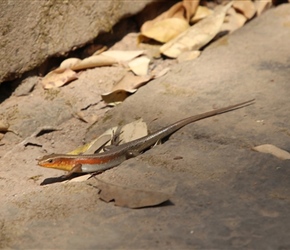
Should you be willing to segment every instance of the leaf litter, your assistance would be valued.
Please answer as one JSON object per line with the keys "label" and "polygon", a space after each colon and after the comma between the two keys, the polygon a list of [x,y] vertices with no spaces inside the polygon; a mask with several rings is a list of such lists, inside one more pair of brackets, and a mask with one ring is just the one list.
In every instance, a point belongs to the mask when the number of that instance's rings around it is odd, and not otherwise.
{"label": "leaf litter", "polygon": [[[58,68],[47,74],[42,80],[42,84],[45,89],[60,87],[79,78],[79,72],[84,70],[97,67],[124,67],[128,69],[128,74],[124,76],[120,82],[116,83],[113,89],[102,94],[103,101],[112,106],[122,102],[129,96],[137,91],[137,89],[155,78],[157,74],[153,75],[149,67],[150,63],[154,63],[152,55],[153,54],[160,58],[160,54],[169,58],[177,58],[178,63],[189,60],[193,60],[201,55],[201,49],[216,37],[219,32],[232,32],[241,27],[249,20],[272,6],[271,0],[259,1],[243,0],[227,1],[223,1],[219,4],[208,2],[201,2],[198,0],[184,0],[175,4],[170,8],[152,20],[147,21],[141,26],[140,33],[138,37],[139,47],[143,47],[147,45],[148,50],[110,50],[104,51],[107,47],[103,46],[92,55],[82,60],[78,58],[69,58],[63,61]],[[153,47],[155,52],[149,51],[153,48],[150,44],[153,40],[159,43]]]}

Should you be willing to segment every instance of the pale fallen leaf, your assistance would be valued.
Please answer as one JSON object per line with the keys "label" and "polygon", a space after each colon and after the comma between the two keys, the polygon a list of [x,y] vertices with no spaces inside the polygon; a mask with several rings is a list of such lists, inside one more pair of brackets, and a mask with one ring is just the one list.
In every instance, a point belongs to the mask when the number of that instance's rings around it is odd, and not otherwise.
{"label": "pale fallen leaf", "polygon": [[119,90],[124,90],[131,91],[136,89],[142,86],[147,83],[147,82],[153,78],[152,76],[136,76],[129,72],[113,87],[112,91]]}
{"label": "pale fallen leaf", "polygon": [[142,119],[140,119],[133,122],[127,124],[122,127],[120,136],[121,144],[135,140],[147,135],[148,134],[148,130],[147,125]]}
{"label": "pale fallen leaf", "polygon": [[150,60],[149,58],[145,56],[141,56],[141,57],[136,58],[130,62],[128,64],[129,67],[134,73],[135,74],[139,76],[144,76],[148,74],[148,71]]}
{"label": "pale fallen leaf", "polygon": [[263,153],[271,154],[276,157],[280,159],[285,160],[290,159],[290,153],[271,144],[263,144],[265,145],[260,145],[253,148],[256,151]]}
{"label": "pale fallen leaf", "polygon": [[228,13],[228,16],[226,16],[225,21],[222,25],[221,30],[221,32],[226,31],[230,33],[240,28],[246,23],[247,19],[244,15],[241,14],[236,12],[234,8],[230,8],[227,13]]}
{"label": "pale fallen leaf", "polygon": [[108,56],[115,59],[117,61],[130,61],[135,58],[143,54],[144,52],[144,50],[129,51],[111,50],[110,51],[106,51],[101,54],[101,55]]}
{"label": "pale fallen leaf", "polygon": [[102,55],[95,55],[84,59],[70,68],[73,70],[79,70],[96,67],[105,66],[109,66],[117,63],[117,60],[111,57],[100,54]]}
{"label": "pale fallen leaf", "polygon": [[169,18],[154,22],[150,29],[147,29],[141,33],[144,36],[155,40],[159,42],[164,43],[169,41],[175,37],[189,28],[189,25],[187,21],[183,19],[172,17],[174,18]]}
{"label": "pale fallen leaf", "polygon": [[119,89],[114,91],[102,94],[101,96],[104,102],[111,106],[114,106],[121,103],[122,102],[128,97],[132,94],[136,92],[137,90],[138,89],[131,90],[127,90]]}
{"label": "pale fallen leaf", "polygon": [[184,0],[183,2],[179,2],[174,5],[167,11],[158,16],[154,19],[146,22],[142,25],[141,30],[141,34],[142,34],[152,27],[155,23],[169,18],[176,18],[183,19],[189,22],[190,18],[194,15],[197,8],[199,4],[199,0]]}
{"label": "pale fallen leaf", "polygon": [[243,14],[247,19],[251,19],[255,14],[256,13],[256,9],[254,3],[250,0],[234,0],[233,3],[233,8],[234,8]]}
{"label": "pale fallen leaf", "polygon": [[184,15],[185,9],[182,3],[183,2],[179,2],[174,5],[167,11],[156,17],[155,19],[147,21],[141,26],[141,34],[142,34],[152,27],[155,23],[165,19],[175,17],[184,18]]}
{"label": "pale fallen leaf", "polygon": [[42,80],[42,84],[45,89],[49,89],[59,87],[64,85],[65,84],[78,78],[76,72],[70,69],[66,68],[67,69],[62,69],[58,68],[58,69],[52,71],[47,74]]}
{"label": "pale fallen leaf", "polygon": [[81,62],[81,59],[75,58],[69,58],[65,60],[61,63],[59,68],[64,69],[68,68],[72,68],[75,65]]}
{"label": "pale fallen leaf", "polygon": [[204,6],[198,6],[198,7],[195,14],[191,19],[191,23],[195,23],[201,20],[202,19],[203,19],[213,13],[214,12],[210,9]]}
{"label": "pale fallen leaf", "polygon": [[153,76],[137,76],[133,75],[130,71],[120,80],[120,82],[116,84],[113,88],[111,92],[105,93],[101,95],[103,100],[107,103],[121,102],[125,100],[128,96],[136,92],[138,88],[142,86],[147,83],[147,82],[153,78]]}
{"label": "pale fallen leaf", "polygon": [[200,0],[183,0],[183,2],[182,2],[184,7],[186,11],[185,12],[186,20],[189,22],[193,16],[196,12],[199,5]]}
{"label": "pale fallen leaf", "polygon": [[198,50],[212,40],[220,30],[222,24],[224,20],[225,15],[227,11],[231,6],[233,2],[229,2],[226,6],[219,6],[215,9],[214,13],[203,19],[199,22],[181,34],[177,37],[165,44],[160,48],[161,53],[169,57],[174,58],[178,57],[182,52],[187,51],[194,50]]}
{"label": "pale fallen leaf", "polygon": [[173,195],[171,194],[165,193],[154,190],[143,190],[127,187],[105,182],[99,179],[97,179],[96,187],[100,190],[99,195],[100,199],[106,202],[114,201],[114,204],[117,206],[132,208],[140,208],[154,206],[161,204],[168,200]]}
{"label": "pale fallen leaf", "polygon": [[178,63],[185,61],[193,60],[197,58],[198,58],[201,53],[201,51],[197,50],[193,51],[186,51],[181,53],[177,58]]}
{"label": "pale fallen leaf", "polygon": [[159,72],[151,75],[142,76],[138,76],[134,75],[130,72],[129,72],[113,87],[112,91],[105,93],[101,95],[103,100],[104,101],[109,105],[115,106],[113,105],[116,103],[120,104],[119,103],[124,101],[127,97],[136,92],[138,88],[144,85],[150,81],[151,80],[162,76],[166,74],[170,69],[171,68],[165,68]]}
{"label": "pale fallen leaf", "polygon": [[257,11],[257,15],[259,16],[265,11],[269,9],[272,5],[272,0],[256,0],[254,3],[255,7]]}
{"label": "pale fallen leaf", "polygon": [[111,139],[111,134],[103,134],[94,140],[86,144],[81,146],[70,152],[68,154],[74,155],[85,154],[94,154],[95,152],[96,151],[100,149],[104,146],[107,145],[108,141],[109,143]]}

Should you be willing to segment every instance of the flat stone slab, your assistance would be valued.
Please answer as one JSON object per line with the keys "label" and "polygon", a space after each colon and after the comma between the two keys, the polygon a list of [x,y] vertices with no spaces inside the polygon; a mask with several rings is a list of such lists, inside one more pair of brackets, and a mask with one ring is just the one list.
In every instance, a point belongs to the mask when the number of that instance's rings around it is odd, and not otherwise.
{"label": "flat stone slab", "polygon": [[[1,159],[1,195],[4,201],[0,205],[0,246],[16,248],[81,248],[164,249],[233,249],[237,248],[256,249],[286,249],[290,247],[289,231],[290,227],[290,203],[289,160],[280,160],[269,154],[264,154],[253,151],[252,147],[263,144],[272,144],[289,151],[289,102],[290,4],[280,6],[267,12],[230,36],[225,37],[209,46],[198,60],[177,65],[165,76],[151,82],[107,114],[105,118],[85,132],[78,127],[69,127],[76,132],[85,133],[88,141],[96,135],[115,124],[130,122],[141,116],[149,125],[151,132],[182,118],[207,111],[213,108],[224,106],[255,98],[256,104],[231,112],[203,120],[187,126],[170,137],[168,141],[98,176],[101,180],[130,187],[154,188],[160,190],[177,186],[170,201],[160,206],[143,209],[132,209],[117,207],[99,200],[94,178],[84,182],[74,183],[58,183],[39,187],[40,180],[27,180],[29,175],[41,173],[48,177],[56,170],[37,170],[31,161],[27,162],[21,161],[26,149],[13,157]],[[71,138],[60,137],[64,144],[74,142]],[[47,136],[45,140],[52,139],[58,144],[60,138]],[[25,173],[19,172],[21,167],[25,167]],[[57,145],[54,149],[59,150]]]}

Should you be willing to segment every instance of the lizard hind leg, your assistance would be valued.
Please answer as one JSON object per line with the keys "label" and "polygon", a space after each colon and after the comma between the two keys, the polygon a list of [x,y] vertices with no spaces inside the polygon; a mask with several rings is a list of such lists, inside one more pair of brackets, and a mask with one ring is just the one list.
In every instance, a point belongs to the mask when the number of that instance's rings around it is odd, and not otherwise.
{"label": "lizard hind leg", "polygon": [[140,153],[140,152],[136,150],[131,150],[127,152],[126,153],[126,159],[134,158],[135,157],[141,154]]}

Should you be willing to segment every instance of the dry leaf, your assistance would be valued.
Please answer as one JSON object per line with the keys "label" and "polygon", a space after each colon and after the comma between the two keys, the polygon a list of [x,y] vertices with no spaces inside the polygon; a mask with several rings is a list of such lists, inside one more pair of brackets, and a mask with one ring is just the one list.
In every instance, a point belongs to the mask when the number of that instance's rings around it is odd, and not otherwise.
{"label": "dry leaf", "polygon": [[161,204],[170,199],[171,194],[168,194],[153,190],[142,190],[134,189],[129,187],[119,186],[111,183],[107,183],[97,178],[97,184],[96,186],[100,191],[99,195],[100,199],[106,202],[114,201],[115,205],[117,206],[133,208],[140,208],[154,206]]}
{"label": "dry leaf", "polygon": [[243,14],[247,19],[251,19],[255,14],[256,13],[256,9],[254,3],[250,0],[237,0],[233,1],[233,8],[234,8]]}
{"label": "dry leaf", "polygon": [[128,97],[132,94],[136,92],[137,90],[138,89],[130,90],[125,90],[119,89],[114,91],[102,94],[101,96],[104,102],[111,106],[115,106],[115,104],[118,104],[122,102]]}
{"label": "dry leaf", "polygon": [[227,11],[231,6],[233,2],[229,2],[226,6],[217,6],[217,7],[213,14],[207,17],[196,24],[181,34],[177,37],[165,44],[160,48],[161,53],[169,57],[174,58],[178,57],[182,52],[187,51],[194,50],[198,50],[212,40],[220,30],[222,24],[224,20],[225,15]]}
{"label": "dry leaf", "polygon": [[267,144],[263,144],[265,145],[260,145],[253,148],[256,151],[263,153],[271,154],[276,157],[280,159],[285,160],[290,159],[290,153],[275,146],[276,145]]}
{"label": "dry leaf", "polygon": [[195,23],[201,20],[202,19],[203,19],[213,13],[214,12],[210,9],[204,6],[198,6],[198,7],[195,14],[191,19],[191,23]]}
{"label": "dry leaf", "polygon": [[178,63],[185,61],[193,60],[197,58],[198,58],[201,53],[201,51],[197,51],[199,50],[195,51],[186,51],[181,53],[177,58]]}
{"label": "dry leaf", "polygon": [[232,32],[240,28],[246,23],[247,19],[244,15],[241,14],[236,12],[234,8],[230,8],[228,12],[228,16],[227,16],[225,21],[222,25],[221,29],[222,33],[223,31]]}
{"label": "dry leaf", "polygon": [[128,65],[129,67],[134,73],[135,74],[139,76],[144,76],[148,74],[148,71],[150,60],[148,57],[144,56],[136,58],[130,62],[129,63]]}
{"label": "dry leaf", "polygon": [[101,55],[108,56],[115,59],[117,61],[130,61],[135,58],[143,54],[144,52],[144,50],[128,51],[110,50],[112,51],[106,51],[101,54]]}
{"label": "dry leaf", "polygon": [[113,87],[112,91],[105,93],[101,95],[103,100],[104,101],[108,104],[112,104],[122,102],[129,96],[137,91],[137,88],[141,87],[147,83],[151,80],[166,74],[169,70],[169,68],[165,68],[160,72],[154,75],[148,76],[150,75],[144,76],[136,76],[129,72]]}
{"label": "dry leaf", "polygon": [[76,155],[82,154],[84,153],[89,154],[93,154],[107,144],[111,139],[111,134],[105,134],[107,131],[106,132],[91,142],[79,147],[72,151],[67,154]]}
{"label": "dry leaf", "polygon": [[168,19],[161,20],[153,23],[153,24],[150,29],[147,29],[141,33],[142,35],[160,42],[163,43],[170,41],[172,39],[189,28],[189,25],[187,21],[183,19],[177,18],[166,18]]}
{"label": "dry leaf", "polygon": [[199,0],[183,0],[183,5],[186,11],[185,10],[186,19],[189,23],[190,20],[196,12],[199,5]]}
{"label": "dry leaf", "polygon": [[80,62],[75,65],[72,66],[72,69],[75,70],[79,70],[96,67],[105,66],[109,66],[114,64],[118,62],[113,58],[108,56],[102,55],[95,55],[84,59]]}
{"label": "dry leaf", "polygon": [[[140,41],[138,41],[138,47],[143,49],[146,50],[146,54],[149,58],[153,58],[157,59],[161,57],[160,50],[159,50],[161,45],[160,44],[144,43]],[[139,35],[138,40],[140,37]]]}
{"label": "dry leaf", "polygon": [[167,11],[163,13],[154,19],[146,22],[142,25],[141,30],[141,34],[142,34],[152,27],[156,22],[159,22],[165,19],[172,18],[177,18],[182,19],[187,21],[187,23],[189,22],[190,18],[194,15],[197,8],[199,4],[199,0],[184,0],[183,2],[179,2],[174,5]]}
{"label": "dry leaf", "polygon": [[118,90],[126,90],[132,92],[130,91],[135,90],[140,87],[147,83],[147,82],[153,78],[152,76],[136,76],[134,75],[130,72],[129,72],[113,87],[112,91]]}
{"label": "dry leaf", "polygon": [[272,5],[272,0],[256,0],[254,3],[255,7],[257,11],[257,15],[259,16],[265,11],[269,9]]}
{"label": "dry leaf", "polygon": [[64,69],[69,68],[71,68],[75,65],[81,62],[81,60],[77,58],[69,58],[65,60],[61,63],[59,68]]}
{"label": "dry leaf", "polygon": [[78,78],[77,75],[77,73],[70,69],[62,69],[58,68],[58,69],[52,71],[47,74],[42,80],[42,84],[45,89],[49,89],[59,87],[64,85],[65,84]]}
{"label": "dry leaf", "polygon": [[142,34],[147,31],[147,30],[152,28],[152,27],[155,23],[165,19],[175,17],[184,18],[184,8],[181,2],[180,2],[174,5],[167,11],[156,17],[155,19],[151,20],[148,21],[143,24],[141,28],[141,34]]}
{"label": "dry leaf", "polygon": [[136,76],[129,72],[120,80],[120,82],[116,84],[113,88],[111,92],[105,93],[101,95],[103,100],[107,103],[111,103],[120,102],[124,101],[128,96],[136,92],[138,88],[142,86],[147,83],[147,82],[153,78],[152,76]]}
{"label": "dry leaf", "polygon": [[141,119],[140,119],[133,122],[127,124],[122,127],[120,136],[121,144],[135,140],[147,135],[148,135],[148,133],[147,124]]}

